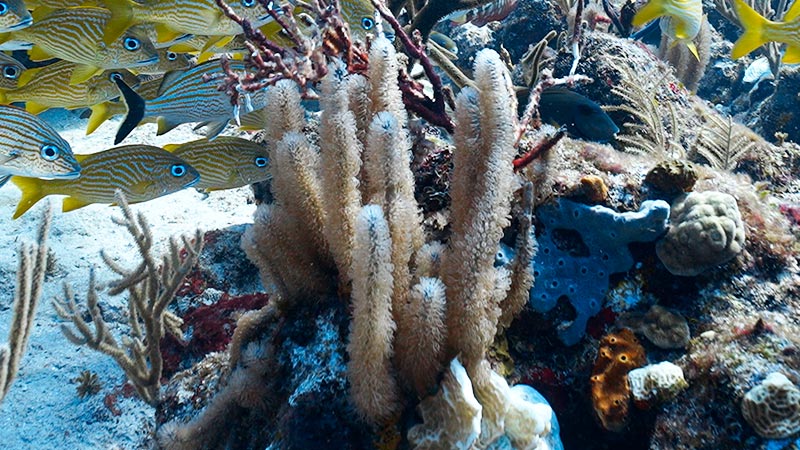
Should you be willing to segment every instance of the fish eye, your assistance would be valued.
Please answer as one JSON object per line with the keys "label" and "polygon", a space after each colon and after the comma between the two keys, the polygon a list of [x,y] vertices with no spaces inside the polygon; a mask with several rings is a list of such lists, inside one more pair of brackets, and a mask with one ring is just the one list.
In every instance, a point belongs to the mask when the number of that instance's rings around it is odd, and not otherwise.
{"label": "fish eye", "polygon": [[166,56],[169,61],[173,61],[177,59],[178,55],[174,52],[167,52]]}
{"label": "fish eye", "polygon": [[268,161],[266,157],[260,156],[256,157],[254,162],[255,162],[256,167],[261,168],[266,167],[268,163]]}
{"label": "fish eye", "polygon": [[0,15],[5,15],[8,11],[9,9],[7,3],[4,1],[0,1]]}
{"label": "fish eye", "polygon": [[9,79],[17,79],[20,73],[20,71],[18,67],[14,66],[5,66],[3,69],[3,77]]}
{"label": "fish eye", "polygon": [[109,76],[109,80],[113,82],[119,81],[122,80],[122,75],[118,72],[112,72]]}
{"label": "fish eye", "polygon": [[138,50],[141,46],[141,43],[139,39],[132,37],[126,37],[123,42],[123,45],[126,50],[130,51],[134,51]]}
{"label": "fish eye", "polygon": [[49,144],[43,144],[40,151],[41,155],[45,160],[52,161],[58,158],[59,153],[58,149],[55,145]]}
{"label": "fish eye", "polygon": [[255,0],[241,0],[242,7],[243,6],[248,8],[254,6],[256,2]]}
{"label": "fish eye", "polygon": [[177,177],[181,177],[186,174],[186,169],[184,165],[182,164],[175,164],[171,166],[171,170],[170,171],[172,176]]}
{"label": "fish eye", "polygon": [[361,25],[365,30],[369,30],[373,28],[375,24],[375,21],[370,17],[363,17],[361,21]]}

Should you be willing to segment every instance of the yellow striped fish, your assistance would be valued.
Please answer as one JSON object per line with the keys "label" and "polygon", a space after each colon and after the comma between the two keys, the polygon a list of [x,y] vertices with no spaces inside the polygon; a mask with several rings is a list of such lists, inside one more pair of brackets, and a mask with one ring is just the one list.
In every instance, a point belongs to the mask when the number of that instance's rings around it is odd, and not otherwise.
{"label": "yellow striped fish", "polygon": [[[105,29],[104,43],[114,42],[131,25],[143,23],[151,23],[155,24],[159,42],[165,42],[184,34],[223,36],[232,36],[242,33],[242,29],[237,23],[225,16],[214,0],[146,0],[140,3],[132,0],[104,0],[106,7],[111,11],[112,17]],[[238,16],[250,20],[253,26],[260,26],[269,16],[256,0],[239,0],[227,2]]]}
{"label": "yellow striped fish", "polygon": [[693,40],[699,32],[702,24],[703,17],[702,0],[651,0],[637,11],[632,21],[633,26],[638,27],[660,17],[665,17],[660,22],[660,27],[663,33],[671,39],[673,45],[684,43],[699,61],[697,50]]}
{"label": "yellow striped fish", "polygon": [[54,130],[46,123],[37,117],[21,109],[9,106],[0,106],[0,165],[0,186],[4,184],[12,174],[30,177],[65,178],[75,178],[79,176],[81,167],[73,154],[69,144]]}
{"label": "yellow striped fish", "polygon": [[34,47],[30,52],[29,57],[35,61],[48,59],[54,57],[80,64],[73,72],[70,84],[79,84],[107,69],[129,68],[151,64],[158,60],[158,55],[151,42],[134,31],[130,31],[109,45],[102,45],[102,31],[110,17],[110,13],[105,9],[94,7],[77,7],[57,10],[36,21],[32,26],[4,36],[0,42],[10,39],[21,40],[33,43]]}
{"label": "yellow striped fish", "polygon": [[0,90],[0,103],[5,104],[13,102],[26,102],[25,109],[32,114],[38,114],[50,108],[62,107],[68,109],[87,107],[119,97],[119,91],[111,77],[120,76],[126,83],[138,84],[138,79],[127,71],[123,69],[107,71],[101,76],[80,84],[70,85],[69,82],[76,64],[68,61],[59,61],[43,67],[27,70],[19,81],[19,85],[16,89],[5,91]]}
{"label": "yellow striped fish", "polygon": [[785,14],[782,22],[774,22],[767,19],[762,16],[746,3],[740,0],[734,0],[734,7],[738,18],[745,31],[735,43],[731,55],[734,60],[742,57],[768,42],[778,42],[788,44],[782,58],[782,62],[788,64],[800,63],[800,0],[796,0]]}
{"label": "yellow striped fish", "polygon": [[[128,108],[128,114],[117,132],[115,144],[121,142],[146,117],[157,117],[158,135],[164,134],[180,124],[198,122],[208,126],[208,138],[212,139],[217,136],[237,113],[238,109],[231,104],[231,97],[217,88],[224,73],[218,60],[212,60],[187,70],[169,73],[164,78],[157,97],[151,100],[145,100],[121,81],[117,81]],[[265,95],[263,91],[249,95],[250,105],[254,111],[265,107]],[[245,66],[242,61],[230,61],[230,68],[236,72],[245,72]]]}
{"label": "yellow striped fish", "polygon": [[8,32],[21,29],[29,26],[33,23],[33,19],[23,0],[0,0],[0,33]]}
{"label": "yellow striped fish", "polygon": [[[370,0],[339,0],[342,18],[348,23],[352,37],[357,40],[366,41],[367,35],[374,34],[374,30],[376,23],[376,11]],[[266,37],[283,45],[288,45],[289,43],[281,34],[282,29],[270,16],[265,21],[266,23],[259,28]],[[296,7],[292,13],[296,14],[303,12],[302,8]],[[297,0],[289,0],[289,4],[296,5]],[[385,27],[384,33],[390,31],[390,28]],[[301,21],[300,26],[304,27]]]}
{"label": "yellow striped fish", "polygon": [[204,139],[189,142],[182,144],[171,144],[163,147],[168,151],[186,161],[200,173],[200,180],[193,188],[209,191],[229,189],[241,187],[270,178],[267,148],[247,139],[229,136],[221,136],[212,141]]}
{"label": "yellow striped fish", "polygon": [[119,189],[125,194],[130,203],[143,202],[172,193],[191,186],[199,181],[199,173],[184,161],[159,147],[138,144],[114,148],[90,155],[76,155],[82,166],[81,176],[74,180],[46,180],[24,177],[12,177],[12,182],[22,190],[22,197],[12,218],[17,219],[41,199],[49,195],[67,195],[62,204],[62,212],[68,212],[95,203],[113,204],[115,191]]}
{"label": "yellow striped fish", "polygon": [[[93,133],[100,125],[110,118],[117,115],[125,115],[128,111],[127,106],[124,101],[109,101],[91,106],[92,112],[87,125],[86,135]],[[135,92],[145,100],[149,100],[157,97],[159,88],[163,81],[163,77],[156,77],[142,82],[135,88]],[[155,122],[155,118],[144,118],[141,123],[146,123]]]}
{"label": "yellow striped fish", "polygon": [[15,59],[9,56],[4,53],[0,52],[0,89],[13,89],[18,86],[19,78],[26,69],[24,65]]}

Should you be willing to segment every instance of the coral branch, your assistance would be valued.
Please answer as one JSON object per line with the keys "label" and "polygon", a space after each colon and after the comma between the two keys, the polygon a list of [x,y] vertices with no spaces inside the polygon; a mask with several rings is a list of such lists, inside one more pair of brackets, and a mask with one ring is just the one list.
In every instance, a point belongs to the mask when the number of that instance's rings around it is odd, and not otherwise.
{"label": "coral branch", "polygon": [[0,404],[7,394],[14,380],[19,368],[20,361],[26,350],[43,284],[46,270],[48,254],[47,237],[49,232],[52,215],[52,208],[48,205],[38,231],[38,239],[36,244],[21,245],[18,254],[19,261],[18,265],[16,287],[13,308],[14,312],[9,336],[8,343],[0,345]]}
{"label": "coral branch", "polygon": [[414,41],[403,28],[391,12],[378,0],[371,1],[381,15],[383,19],[387,21],[394,31],[396,36],[403,45],[408,56],[419,61],[432,87],[433,93],[432,99],[423,93],[422,85],[414,81],[406,74],[400,75],[400,88],[403,94],[403,102],[407,109],[415,113],[432,124],[445,128],[451,134],[455,128],[451,118],[447,114],[445,108],[446,104],[442,81],[434,69],[433,64],[426,53],[422,43],[423,35],[419,33],[414,33]]}
{"label": "coral branch", "polygon": [[[154,406],[158,404],[160,384],[163,362],[160,350],[160,342],[165,330],[175,330],[178,318],[165,309],[174,298],[184,279],[196,262],[203,245],[203,234],[198,230],[193,238],[182,237],[182,248],[175,238],[169,239],[170,253],[162,257],[160,266],[152,253],[153,238],[148,224],[143,214],[134,216],[123,194],[117,191],[116,199],[123,212],[123,218],[113,219],[116,224],[125,227],[136,243],[142,261],[134,270],[127,270],[113,262],[107,254],[102,255],[105,263],[122,278],[110,283],[109,294],[116,295],[128,290],[128,306],[130,333],[120,345],[111,333],[99,307],[94,269],[90,273],[86,312],[78,306],[71,288],[65,284],[64,299],[54,299],[53,304],[58,316],[73,323],[77,333],[66,325],[62,325],[62,330],[67,338],[76,345],[86,345],[113,357],[126,374],[143,400]],[[94,326],[94,331],[84,318],[87,311]]]}

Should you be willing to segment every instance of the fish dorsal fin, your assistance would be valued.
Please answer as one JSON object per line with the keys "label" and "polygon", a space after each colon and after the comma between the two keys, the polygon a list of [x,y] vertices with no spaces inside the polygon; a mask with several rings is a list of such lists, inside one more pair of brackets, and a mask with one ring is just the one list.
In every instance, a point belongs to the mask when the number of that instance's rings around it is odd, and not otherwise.
{"label": "fish dorsal fin", "polygon": [[800,1],[795,0],[790,8],[784,16],[783,20],[786,22],[790,22],[800,16]]}
{"label": "fish dorsal fin", "polygon": [[62,203],[62,212],[69,212],[86,206],[92,203],[90,203],[70,196],[65,198]]}
{"label": "fish dorsal fin", "polygon": [[83,83],[89,80],[95,76],[103,72],[103,69],[98,67],[89,65],[82,64],[76,66],[73,70],[70,80],[70,85],[75,85]]}
{"label": "fish dorsal fin", "polygon": [[32,114],[37,115],[51,108],[50,107],[36,102],[30,101],[26,101],[25,107],[26,111]]}
{"label": "fish dorsal fin", "polygon": [[34,45],[28,52],[28,56],[31,61],[37,61],[35,62],[47,60],[53,58],[51,54],[47,52],[39,46]]}
{"label": "fish dorsal fin", "polygon": [[162,81],[157,91],[157,96],[161,96],[167,88],[168,88],[179,78],[184,74],[184,70],[174,70],[168,72],[163,75]]}
{"label": "fish dorsal fin", "polygon": [[19,77],[17,87],[21,87],[27,84],[31,81],[38,76],[42,69],[43,68],[30,68],[32,69],[27,69],[22,72]]}
{"label": "fish dorsal fin", "polygon": [[[789,45],[786,49],[782,59],[782,62],[786,64],[793,64],[800,63],[800,46],[793,46]],[[796,2],[800,2],[800,0],[796,0]]]}
{"label": "fish dorsal fin", "polygon": [[173,122],[163,116],[158,118],[157,123],[157,135],[159,136],[164,134],[170,131],[176,127],[181,124],[178,122]]}
{"label": "fish dorsal fin", "polygon": [[36,178],[32,178],[15,176],[10,179],[22,192],[22,195],[12,219],[17,219],[27,211],[47,194],[43,191],[42,186],[45,182]]}
{"label": "fish dorsal fin", "polygon": [[157,43],[161,44],[170,42],[184,35],[185,33],[175,30],[166,24],[158,23],[154,25],[157,35]]}
{"label": "fish dorsal fin", "polygon": [[163,149],[169,152],[173,152],[179,148],[182,144],[167,144],[163,146]]}

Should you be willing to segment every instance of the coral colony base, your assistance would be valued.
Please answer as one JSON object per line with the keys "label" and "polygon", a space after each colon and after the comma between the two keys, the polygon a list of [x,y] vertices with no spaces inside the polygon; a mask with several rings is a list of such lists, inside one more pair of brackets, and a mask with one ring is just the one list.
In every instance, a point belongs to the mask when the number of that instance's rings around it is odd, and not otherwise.
{"label": "coral colony base", "polygon": [[77,449],[488,449],[545,450],[626,448],[637,449],[775,449],[800,447],[800,179],[800,122],[796,116],[800,53],[796,36],[800,0],[643,1],[355,0],[291,2],[199,0],[177,2],[0,0],[0,104],[0,153],[0,214],[5,214],[3,248],[12,257],[0,261],[0,329],[8,338],[0,342],[0,448],[49,448],[56,440]]}

